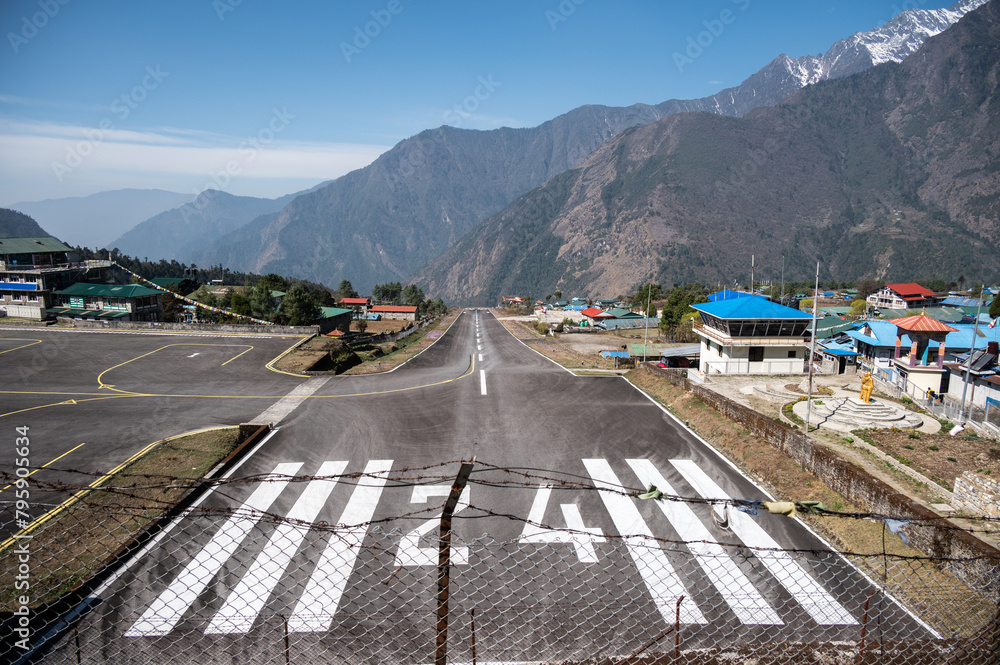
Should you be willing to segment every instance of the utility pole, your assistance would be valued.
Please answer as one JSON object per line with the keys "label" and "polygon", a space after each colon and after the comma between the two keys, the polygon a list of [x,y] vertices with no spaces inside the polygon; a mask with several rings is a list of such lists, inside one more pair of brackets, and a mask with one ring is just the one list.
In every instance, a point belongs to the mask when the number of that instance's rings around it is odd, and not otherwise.
{"label": "utility pole", "polygon": [[814,291],[812,333],[809,355],[807,360],[808,364],[808,381],[807,404],[807,414],[805,422],[805,431],[808,435],[811,415],[812,394],[813,380],[813,356],[815,351],[817,320],[818,285],[819,279],[819,262],[817,262],[816,279]]}
{"label": "utility pole", "polygon": [[751,265],[751,272],[750,289],[749,291],[752,295],[754,292],[754,273],[755,255],[752,254]]}
{"label": "utility pole", "polygon": [[971,346],[966,364],[961,403],[959,418],[959,427],[953,428],[952,433],[956,433],[964,428],[967,420],[965,412],[966,400],[966,395],[971,375],[971,369],[976,340],[978,336],[978,326],[983,302],[982,291],[986,288],[984,283],[978,299],[977,312]]}
{"label": "utility pole", "polygon": [[785,258],[782,254],[781,280],[781,298],[780,303],[784,305],[784,268]]}
{"label": "utility pole", "polygon": [[651,283],[647,287],[647,304],[644,311],[645,327],[644,338],[643,355],[644,363],[646,360],[648,337],[648,317],[651,298]]}

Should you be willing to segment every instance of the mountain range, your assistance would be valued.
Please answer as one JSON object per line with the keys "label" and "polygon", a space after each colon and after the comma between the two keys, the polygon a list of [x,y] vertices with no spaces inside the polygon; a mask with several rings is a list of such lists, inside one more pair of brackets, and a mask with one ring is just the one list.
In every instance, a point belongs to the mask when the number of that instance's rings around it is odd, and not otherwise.
{"label": "mountain range", "polygon": [[556,291],[607,297],[625,294],[644,280],[664,283],[748,281],[751,253],[776,281],[783,263],[786,275],[804,279],[820,263],[825,276],[847,279],[873,275],[890,281],[942,274],[964,274],[971,280],[994,280],[1000,268],[1000,2],[995,0],[965,16],[957,25],[930,40],[900,64],[892,62],[845,77],[808,86],[773,107],[759,108],[739,118],[700,113],[678,114],[622,132],[578,165],[519,199],[482,224],[413,278],[428,293],[455,303],[493,302],[501,295],[542,295]]}
{"label": "mountain range", "polygon": [[[194,201],[161,213],[137,225],[110,243],[109,247],[117,248],[124,254],[140,257],[146,256],[184,262],[200,253],[206,245],[228,233],[244,226],[260,216],[277,212],[298,196],[306,192],[299,192],[272,199],[233,195],[219,190],[206,190],[197,196]],[[328,184],[323,182],[307,192]]]}
{"label": "mountain range", "polygon": [[775,104],[790,93],[819,80],[840,77],[887,60],[904,59],[930,35],[944,29],[983,0],[963,0],[947,10],[909,10],[878,29],[837,42],[825,55],[794,59],[781,56],[738,86],[699,100],[671,100],[654,106],[639,104],[628,107],[583,106],[533,128],[480,131],[443,127],[425,131],[400,143],[372,163],[290,203],[276,215],[261,218],[220,238],[191,259],[201,264],[222,264],[234,269],[261,273],[276,272],[332,284],[346,277],[365,292],[378,282],[404,280],[453,245],[458,239],[519,196],[574,167],[613,136],[631,127],[646,125],[676,113],[700,111],[739,117],[753,108]]}
{"label": "mountain range", "polygon": [[[272,201],[209,191],[179,207],[161,208],[144,221],[108,244],[132,255],[169,258],[260,273],[274,272],[332,284],[346,278],[365,293],[378,282],[431,278],[442,264],[420,271],[470,233],[473,240],[479,225],[523,195],[545,184],[545,193],[566,184],[612,137],[686,113],[738,119],[761,107],[772,106],[799,89],[909,58],[927,38],[942,31],[985,0],[962,0],[946,10],[908,10],[878,28],[838,41],[825,54],[792,58],[782,54],[738,86],[698,100],[671,100],[655,105],[638,104],[628,107],[582,106],[534,128],[476,131],[443,126],[404,140],[369,165],[310,191]],[[427,285],[450,295],[454,290],[435,277]],[[729,175],[750,184],[757,174],[737,172]],[[58,235],[59,227],[39,216]],[[715,125],[705,125],[705,131],[716,131]],[[61,235],[72,243],[74,235]]]}
{"label": "mountain range", "polygon": [[97,193],[84,197],[70,197],[31,202],[19,202],[6,206],[30,216],[43,226],[54,236],[71,245],[84,246],[109,247],[113,239],[154,215],[189,202],[194,198],[193,194],[185,194],[155,189],[122,189]]}

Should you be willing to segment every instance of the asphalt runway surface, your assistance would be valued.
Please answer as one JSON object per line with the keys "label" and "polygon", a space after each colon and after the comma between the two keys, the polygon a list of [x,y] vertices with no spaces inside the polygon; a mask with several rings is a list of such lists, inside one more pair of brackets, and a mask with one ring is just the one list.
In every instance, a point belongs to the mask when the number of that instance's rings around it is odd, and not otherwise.
{"label": "asphalt runway surface", "polygon": [[[795,519],[733,512],[721,527],[707,505],[640,501],[621,492],[650,486],[686,497],[764,499],[769,497],[649,399],[620,377],[575,376],[521,344],[488,311],[468,310],[430,348],[393,373],[312,380],[311,392],[201,505],[165,530],[96,591],[75,639],[115,655],[114,662],[278,662],[282,654],[342,662],[430,662],[433,656],[435,543],[440,508],[461,460],[477,459],[456,514],[452,603],[460,643],[451,662],[468,661],[470,629],[482,662],[515,662],[574,657],[600,651],[613,639],[624,654],[665,633],[679,616],[686,648],[744,642],[857,640],[864,602],[876,588],[838,555],[811,553],[829,548]],[[169,374],[134,383],[130,376],[104,375],[100,382],[143,393],[235,394],[242,378],[217,372],[195,378],[179,368]],[[932,633],[889,599],[876,598],[900,638],[930,637]],[[244,393],[281,395],[303,381],[275,375],[265,387],[256,373]],[[218,412],[218,399],[172,397],[192,418]],[[75,662],[67,637],[48,654],[52,662]],[[207,351],[213,368],[236,349]],[[130,398],[95,404],[94,413],[120,406]],[[226,408],[253,410],[238,400],[225,400]],[[489,608],[470,623],[470,610]],[[170,357],[182,364],[188,348]]]}
{"label": "asphalt runway surface", "polygon": [[[67,485],[67,492],[34,492],[30,513],[33,519],[66,498],[75,486],[85,486],[156,440],[203,428],[238,424],[253,418],[301,382],[301,378],[267,370],[264,365],[301,338],[290,337],[125,333],[94,331],[16,328],[0,330],[0,423],[6,436],[0,437],[0,462],[9,474],[14,468],[16,428],[27,427],[30,442],[28,460],[34,472],[31,480]],[[16,530],[13,521],[5,520],[0,530],[1,540]],[[0,501],[6,499],[8,479],[0,485]]]}

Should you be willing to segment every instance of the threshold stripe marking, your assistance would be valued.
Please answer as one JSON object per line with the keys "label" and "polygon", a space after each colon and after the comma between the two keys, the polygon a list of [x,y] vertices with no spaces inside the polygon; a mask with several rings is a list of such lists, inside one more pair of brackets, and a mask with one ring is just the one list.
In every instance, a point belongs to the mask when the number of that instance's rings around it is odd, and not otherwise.
{"label": "threshold stripe marking", "polygon": [[337,482],[337,476],[343,473],[348,461],[325,461],[315,475],[335,477],[311,480],[287,515],[288,521],[280,523],[268,542],[247,571],[230,593],[225,603],[205,630],[206,634],[247,633],[276,587],[294,555],[310,530],[308,524],[314,522]]}
{"label": "threshold stripe marking", "polygon": [[[747,514],[734,510],[729,512],[731,529],[747,546],[754,548],[770,548],[771,551],[756,553],[756,557],[802,606],[816,622],[822,625],[857,625],[855,618],[842,607],[830,593],[802,568],[789,553],[781,550],[779,544]],[[731,499],[700,467],[691,460],[669,460],[672,464],[703,498]]]}
{"label": "threshold stripe marking", "polygon": [[[709,578],[741,623],[759,625],[783,625],[783,620],[758,592],[752,583],[727,553],[725,548],[715,542],[717,540],[689,506],[685,503],[665,501],[655,501],[657,505],[683,540],[689,542],[688,546]],[[678,494],[648,459],[627,459],[628,463],[644,487],[654,485],[663,492],[674,495]]]}
{"label": "threshold stripe marking", "polygon": [[598,492],[613,520],[616,528],[626,544],[632,559],[655,605],[668,625],[674,625],[677,599],[682,595],[686,597],[680,608],[680,620],[687,624],[705,624],[707,620],[692,600],[690,592],[686,589],[665,554],[656,541],[631,498],[619,493],[624,488],[605,459],[582,459],[596,487],[611,490]]}
{"label": "threshold stripe marking", "polygon": [[[124,635],[128,636],[155,636],[168,634],[236,550],[249,532],[253,530],[262,513],[266,511],[289,482],[288,478],[261,483],[242,506],[223,525],[177,577],[154,601],[146,611]],[[302,465],[301,463],[284,463],[276,466],[272,474],[290,476],[294,475]]]}
{"label": "threshold stripe marking", "polygon": [[372,460],[367,464],[364,472],[366,476],[360,480],[337,524],[350,526],[331,535],[330,540],[308,582],[305,590],[288,622],[288,630],[292,632],[324,632],[329,630],[366,535],[368,525],[374,513],[392,464],[392,460]]}

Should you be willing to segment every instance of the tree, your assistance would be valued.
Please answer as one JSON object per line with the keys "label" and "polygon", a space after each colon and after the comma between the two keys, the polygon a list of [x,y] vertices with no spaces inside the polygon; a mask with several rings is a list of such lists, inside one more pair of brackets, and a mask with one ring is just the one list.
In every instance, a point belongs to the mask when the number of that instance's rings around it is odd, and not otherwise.
{"label": "tree", "polygon": [[282,291],[286,291],[286,282],[281,276],[274,273],[270,273],[260,278],[255,286],[260,285],[269,290]]}
{"label": "tree", "polygon": [[993,299],[988,311],[989,316],[994,319],[1000,318],[1000,295],[994,295]]}
{"label": "tree", "polygon": [[556,301],[560,301],[562,298],[562,292],[558,290],[555,290],[552,296]]}
{"label": "tree", "polygon": [[315,303],[318,307],[334,307],[337,305],[339,298],[333,294],[330,290],[324,287],[320,287],[312,291],[312,296]]}
{"label": "tree", "polygon": [[373,287],[371,296],[374,301],[383,304],[399,304],[402,292],[402,285],[398,282],[392,282],[384,284],[377,284]]}
{"label": "tree", "polygon": [[275,300],[271,295],[271,289],[261,280],[252,289],[248,298],[250,307],[253,315],[257,318],[265,318],[269,317],[273,314],[275,307]]}
{"label": "tree", "polygon": [[866,298],[869,295],[879,290],[884,284],[882,281],[873,279],[861,279],[856,282],[856,288],[858,292],[858,297],[862,299]]}
{"label": "tree", "polygon": [[631,297],[631,301],[635,306],[646,307],[647,301],[651,302],[659,298],[662,291],[662,286],[658,284],[647,283],[638,289],[635,294]]}
{"label": "tree", "polygon": [[336,292],[336,294],[338,301],[342,300],[345,298],[357,298],[358,294],[349,280],[343,278]]}
{"label": "tree", "polygon": [[365,332],[368,326],[368,322],[364,317],[358,319],[356,324],[358,332],[363,333]]}
{"label": "tree", "polygon": [[235,314],[247,316],[252,315],[252,310],[249,299],[242,292],[232,293],[229,309]]}
{"label": "tree", "polygon": [[163,318],[164,322],[169,323],[179,322],[183,320],[183,310],[182,301],[172,293],[165,293],[162,298],[163,300]]}
{"label": "tree", "polygon": [[402,299],[402,303],[407,306],[420,306],[424,300],[424,292],[418,287],[412,284],[406,286],[402,291],[401,297]]}
{"label": "tree", "polygon": [[860,316],[864,315],[867,309],[868,304],[866,300],[860,299],[855,299],[851,304],[851,308],[849,312],[850,316]]}
{"label": "tree", "polygon": [[288,321],[288,325],[306,325],[318,319],[322,313],[314,302],[310,292],[303,284],[294,284],[285,294],[278,312]]}
{"label": "tree", "polygon": [[704,292],[704,288],[699,284],[694,284],[674,289],[669,293],[663,306],[660,325],[664,331],[678,327],[681,323],[685,315],[693,312],[690,307],[691,305],[706,302],[707,298]]}

